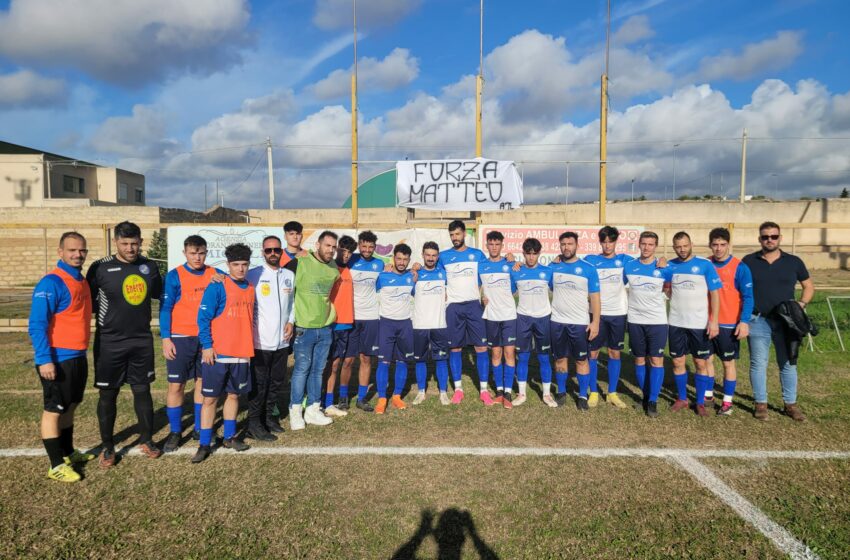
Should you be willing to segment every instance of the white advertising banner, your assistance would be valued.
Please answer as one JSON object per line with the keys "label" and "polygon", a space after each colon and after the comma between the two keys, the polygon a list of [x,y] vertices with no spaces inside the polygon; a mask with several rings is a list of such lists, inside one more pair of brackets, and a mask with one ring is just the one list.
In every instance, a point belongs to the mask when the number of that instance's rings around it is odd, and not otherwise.
{"label": "white advertising banner", "polygon": [[400,161],[396,163],[397,179],[397,206],[433,210],[489,211],[501,211],[519,208],[523,205],[522,181],[514,162],[477,158],[466,160],[428,160]]}

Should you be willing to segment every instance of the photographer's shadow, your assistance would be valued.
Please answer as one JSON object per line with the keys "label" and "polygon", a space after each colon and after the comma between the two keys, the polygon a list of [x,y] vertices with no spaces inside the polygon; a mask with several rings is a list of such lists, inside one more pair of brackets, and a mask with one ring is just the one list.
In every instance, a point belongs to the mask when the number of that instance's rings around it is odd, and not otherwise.
{"label": "photographer's shadow", "polygon": [[478,534],[471,515],[468,511],[451,508],[442,513],[434,526],[434,512],[427,510],[422,511],[419,526],[415,534],[392,555],[392,560],[404,560],[417,558],[416,553],[428,536],[433,536],[438,546],[437,558],[441,560],[453,560],[461,558],[464,545],[468,536],[480,558],[488,560],[497,560],[499,556],[481,538]]}

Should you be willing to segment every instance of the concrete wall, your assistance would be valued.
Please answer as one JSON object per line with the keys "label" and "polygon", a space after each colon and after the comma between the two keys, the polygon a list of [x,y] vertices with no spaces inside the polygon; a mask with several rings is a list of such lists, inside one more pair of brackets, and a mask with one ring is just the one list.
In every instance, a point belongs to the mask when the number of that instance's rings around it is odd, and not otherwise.
{"label": "concrete wall", "polygon": [[[44,164],[40,155],[14,155],[0,154],[0,207],[37,207],[42,205],[46,187],[44,183]],[[23,191],[20,183],[23,182]]]}

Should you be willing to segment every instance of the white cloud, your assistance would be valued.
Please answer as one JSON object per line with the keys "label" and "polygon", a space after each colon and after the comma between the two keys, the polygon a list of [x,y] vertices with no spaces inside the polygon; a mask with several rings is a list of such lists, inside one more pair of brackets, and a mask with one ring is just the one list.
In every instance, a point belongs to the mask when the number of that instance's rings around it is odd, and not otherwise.
{"label": "white cloud", "polygon": [[700,79],[709,80],[726,79],[743,80],[762,75],[781,69],[791,64],[803,52],[802,33],[795,31],[780,31],[772,38],[759,42],[746,44],[740,53],[725,52],[721,55],[709,57],[702,60],[697,73]]}
{"label": "white cloud", "polygon": [[654,36],[656,34],[649,24],[649,18],[644,15],[635,15],[626,20],[613,35],[612,40],[613,44],[627,45],[635,43]]}
{"label": "white cloud", "polygon": [[[365,91],[375,90],[382,91],[390,91],[408,85],[419,75],[419,62],[417,58],[411,56],[409,50],[402,48],[396,48],[382,60],[369,57],[361,58],[358,62],[358,87]],[[353,71],[353,67],[346,70],[335,70],[326,77],[308,87],[313,94],[320,99],[332,99],[347,96],[350,92],[350,81]]]}
{"label": "white cloud", "polygon": [[91,142],[92,148],[101,153],[112,154],[130,158],[154,158],[163,156],[177,147],[176,141],[167,138],[167,117],[154,107],[142,105],[134,105],[131,116],[120,116],[107,118],[93,134]]}
{"label": "white cloud", "polygon": [[67,97],[67,89],[64,80],[43,77],[29,70],[22,70],[0,76],[0,109],[23,108],[33,108],[50,107],[64,104]]}
{"label": "white cloud", "polygon": [[230,65],[239,60],[238,49],[249,41],[246,29],[249,18],[249,9],[246,0],[148,0],[144,2],[133,0],[92,0],[85,2],[70,2],[63,0],[12,0],[7,11],[0,11],[0,54],[14,61],[49,67],[72,67],[101,80],[128,86],[135,86],[166,77],[177,71],[204,74]]}
{"label": "white cloud", "polygon": [[[358,0],[357,5],[357,20],[358,28],[366,29],[389,26],[399,21],[419,7],[421,0]],[[352,28],[353,22],[352,0],[317,0],[313,20],[314,24],[323,29]]]}

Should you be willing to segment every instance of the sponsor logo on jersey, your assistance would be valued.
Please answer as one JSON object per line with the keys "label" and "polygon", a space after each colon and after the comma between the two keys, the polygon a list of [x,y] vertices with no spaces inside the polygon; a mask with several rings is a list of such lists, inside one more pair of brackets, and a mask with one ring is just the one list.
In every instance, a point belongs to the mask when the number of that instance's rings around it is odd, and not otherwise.
{"label": "sponsor logo on jersey", "polygon": [[117,267],[113,268],[109,268],[108,267],[107,272],[113,272],[120,271],[121,269],[120,267]]}
{"label": "sponsor logo on jersey", "polygon": [[247,386],[248,383],[246,382],[244,383],[240,383],[238,386],[238,387],[240,390]]}
{"label": "sponsor logo on jersey", "polygon": [[139,272],[146,275],[150,273],[150,268],[145,264],[143,264],[139,266]]}
{"label": "sponsor logo on jersey", "polygon": [[271,295],[271,287],[267,281],[263,281],[260,287],[261,295],[266,297]]}
{"label": "sponsor logo on jersey", "polygon": [[143,303],[146,299],[148,287],[146,282],[141,276],[134,274],[130,274],[124,280],[122,286],[122,292],[125,299],[131,305],[137,306]]}

